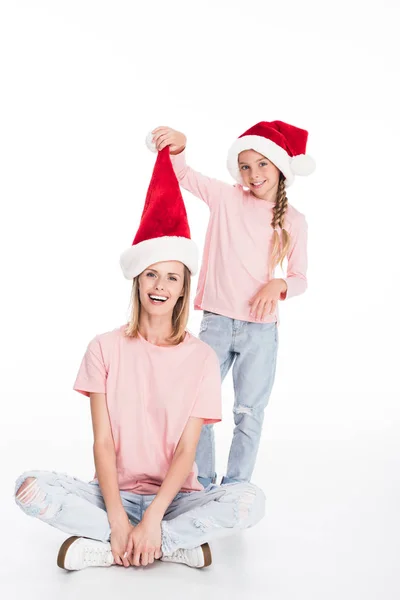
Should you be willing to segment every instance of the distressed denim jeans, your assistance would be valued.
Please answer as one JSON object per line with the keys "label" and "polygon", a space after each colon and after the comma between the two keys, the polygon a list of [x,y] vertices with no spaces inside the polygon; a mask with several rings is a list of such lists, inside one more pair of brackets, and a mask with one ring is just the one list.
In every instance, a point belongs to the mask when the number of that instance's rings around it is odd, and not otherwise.
{"label": "distressed denim jeans", "polygon": [[[222,381],[224,379],[232,365],[235,396],[233,409],[235,426],[228,461],[227,471],[222,480],[223,484],[250,481],[256,461],[262,429],[265,409],[269,399],[275,377],[278,343],[278,330],[277,323],[255,323],[232,319],[208,311],[204,311],[199,334],[200,339],[212,347],[218,355]],[[199,472],[199,480],[205,487],[216,482],[214,429],[212,425],[205,425],[202,429],[196,455],[196,461]]]}
{"label": "distressed denim jeans", "polygon": [[[262,491],[252,484],[237,484],[221,487],[212,484],[206,490],[199,492],[182,492],[177,495],[169,507],[161,524],[162,538],[162,551],[165,556],[170,555],[178,549],[191,549],[217,538],[253,526],[265,515],[265,497]],[[101,490],[97,482],[88,483],[62,473],[43,471],[29,471],[18,477],[15,487],[16,502],[25,513],[63,531],[68,534],[90,538],[105,542],[109,541],[111,531]],[[140,522],[144,513],[155,497],[154,495],[141,495],[120,491],[121,500],[130,522],[134,525]],[[29,482],[19,494],[21,486],[29,477]]]}

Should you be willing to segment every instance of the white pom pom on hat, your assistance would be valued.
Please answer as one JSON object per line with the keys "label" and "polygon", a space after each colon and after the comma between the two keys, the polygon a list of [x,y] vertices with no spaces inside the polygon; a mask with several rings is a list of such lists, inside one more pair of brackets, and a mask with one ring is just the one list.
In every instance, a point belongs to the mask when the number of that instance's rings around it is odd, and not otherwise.
{"label": "white pom pom on hat", "polygon": [[295,176],[296,175],[303,176],[307,176],[313,173],[316,167],[315,160],[311,156],[302,154],[303,155],[298,155],[292,158],[290,162],[291,169]]}
{"label": "white pom pom on hat", "polygon": [[157,152],[157,150],[156,146],[153,141],[153,133],[151,132],[150,131],[146,137],[146,145],[149,150],[155,153]]}

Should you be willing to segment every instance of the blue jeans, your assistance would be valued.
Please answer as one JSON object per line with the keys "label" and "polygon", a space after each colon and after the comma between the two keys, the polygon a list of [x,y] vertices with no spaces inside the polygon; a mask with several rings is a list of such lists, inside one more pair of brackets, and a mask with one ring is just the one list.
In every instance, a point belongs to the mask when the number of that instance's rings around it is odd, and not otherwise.
{"label": "blue jeans", "polygon": [[[227,473],[222,480],[223,484],[250,481],[255,465],[262,429],[265,408],[268,402],[275,378],[278,343],[277,323],[255,323],[231,319],[205,310],[198,337],[214,349],[219,358],[222,381],[232,365],[235,396],[233,412],[235,425],[228,461]],[[205,425],[202,429],[196,455],[196,461],[199,471],[199,480],[205,487],[216,481],[215,464],[215,446],[213,425]]]}
{"label": "blue jeans", "polygon": [[[223,488],[213,485],[201,492],[182,492],[177,495],[167,510],[161,523],[162,543],[161,550],[166,557],[179,549],[189,549],[199,546],[216,538],[253,526],[265,515],[265,497],[262,491],[252,484],[237,484]],[[95,482],[88,483],[62,473],[46,471],[29,471],[18,477],[15,487],[16,502],[25,513],[69,534],[99,540],[105,542],[109,541],[111,532],[104,501],[99,485]],[[143,514],[155,497],[154,495],[139,495],[121,490],[120,494],[123,506],[131,523],[135,525],[141,521]],[[20,492],[21,485],[29,478],[27,489]]]}

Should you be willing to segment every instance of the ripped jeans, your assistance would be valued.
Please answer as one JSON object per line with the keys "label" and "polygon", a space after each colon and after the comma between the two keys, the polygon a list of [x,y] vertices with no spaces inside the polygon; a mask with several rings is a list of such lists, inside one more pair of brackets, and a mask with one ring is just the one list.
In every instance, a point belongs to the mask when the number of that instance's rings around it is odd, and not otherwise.
{"label": "ripped jeans", "polygon": [[[235,395],[233,411],[235,424],[226,473],[222,480],[222,484],[250,481],[256,461],[262,429],[265,409],[269,400],[275,377],[278,343],[278,330],[277,323],[255,323],[237,320],[210,312],[204,311],[199,338],[213,348],[219,358],[222,381],[233,364],[232,370]],[[215,463],[215,446],[213,425],[204,425],[197,448],[196,458],[199,474],[198,478],[204,487],[216,482]]]}
{"label": "ripped jeans", "polygon": [[[213,485],[201,492],[182,492],[177,495],[167,510],[161,523],[162,537],[161,551],[166,557],[179,549],[191,549],[217,538],[255,525],[265,514],[265,497],[262,491],[252,484],[238,484],[221,487]],[[105,542],[109,541],[111,531],[101,490],[97,482],[88,483],[67,475],[49,471],[31,471],[23,474],[16,482],[15,491],[16,502],[25,513],[69,534],[94,539]],[[130,522],[134,525],[141,521],[143,514],[155,497],[154,495],[141,495],[120,491],[121,500]],[[21,486],[29,478],[29,482],[19,494]]]}

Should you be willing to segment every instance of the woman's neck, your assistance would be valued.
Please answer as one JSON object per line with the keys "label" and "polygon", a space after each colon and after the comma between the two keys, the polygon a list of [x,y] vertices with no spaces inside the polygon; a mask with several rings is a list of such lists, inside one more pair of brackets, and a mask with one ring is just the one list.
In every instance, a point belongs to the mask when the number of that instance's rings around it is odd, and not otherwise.
{"label": "woman's neck", "polygon": [[148,342],[158,346],[164,346],[171,345],[169,340],[173,332],[170,315],[162,316],[159,317],[150,315],[142,312],[139,321],[139,331],[142,337]]}

